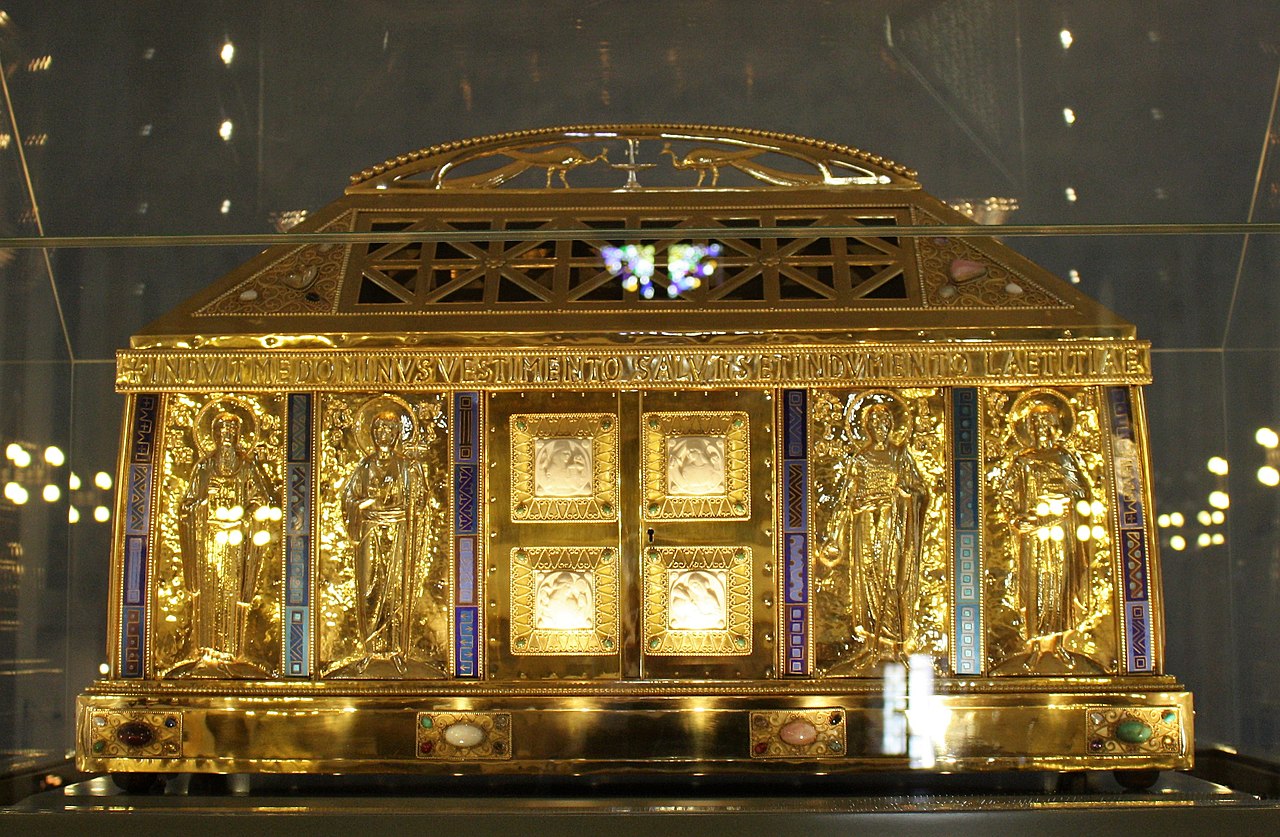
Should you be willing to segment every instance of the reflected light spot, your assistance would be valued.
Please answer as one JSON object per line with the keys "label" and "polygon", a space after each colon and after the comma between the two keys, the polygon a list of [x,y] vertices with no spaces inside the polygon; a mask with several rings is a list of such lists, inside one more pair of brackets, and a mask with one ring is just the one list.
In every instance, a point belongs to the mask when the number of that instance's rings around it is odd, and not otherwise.
{"label": "reflected light spot", "polygon": [[1079,500],[1076,505],[1077,512],[1082,516],[1089,516],[1092,512],[1092,507],[1088,501],[1084,500]]}
{"label": "reflected light spot", "polygon": [[1255,441],[1260,445],[1269,449],[1274,449],[1280,445],[1280,436],[1272,429],[1268,427],[1259,427],[1255,434]]}
{"label": "reflected light spot", "polygon": [[1157,519],[1157,525],[1162,528],[1167,528],[1171,524],[1170,515],[1166,514],[1160,514]]}
{"label": "reflected light spot", "polygon": [[1185,549],[1187,544],[1185,538],[1180,535],[1175,535],[1170,538],[1169,543],[1170,548],[1176,551],[1181,551]]}
{"label": "reflected light spot", "polygon": [[1264,485],[1271,487],[1277,486],[1280,482],[1280,472],[1274,467],[1270,465],[1264,465],[1257,470],[1257,479]]}
{"label": "reflected light spot", "polygon": [[1229,472],[1229,464],[1225,458],[1218,456],[1214,456],[1209,459],[1206,464],[1207,469],[1212,473],[1219,476],[1226,476]]}
{"label": "reflected light spot", "polygon": [[1049,530],[1050,538],[1056,542],[1060,542],[1064,540],[1066,532],[1061,525],[1055,525]]}
{"label": "reflected light spot", "polygon": [[222,47],[219,55],[224,64],[228,66],[232,63],[235,52],[235,46],[228,40]]}
{"label": "reflected light spot", "polygon": [[1068,277],[1072,284],[1079,284],[1081,280],[1080,274],[1078,270],[1073,268],[1068,271]]}
{"label": "reflected light spot", "polygon": [[1207,510],[1203,510],[1197,513],[1197,521],[1202,525],[1209,526],[1213,520],[1210,514]]}
{"label": "reflected light spot", "polygon": [[1068,202],[1076,202],[1078,198],[1077,190],[1073,187],[1066,187],[1064,190],[1064,196]]}
{"label": "reflected light spot", "polygon": [[1048,516],[1050,509],[1048,502],[1039,502],[1036,507],[1036,513],[1040,516]]}
{"label": "reflected light spot", "polygon": [[1064,28],[1059,32],[1059,39],[1063,49],[1068,50],[1072,45],[1074,41],[1072,33],[1068,29]]}
{"label": "reflected light spot", "polygon": [[110,516],[110,513],[107,507],[101,505],[94,508],[94,519],[100,523],[104,523],[108,521]]}
{"label": "reflected light spot", "polygon": [[1200,533],[1197,538],[1197,545],[1200,547],[1208,547],[1211,543],[1211,536],[1207,533]]}
{"label": "reflected light spot", "polygon": [[94,478],[94,482],[97,487],[103,490],[110,490],[113,484],[111,476],[105,472],[99,471]]}
{"label": "reflected light spot", "polygon": [[237,546],[243,542],[244,536],[242,532],[238,530],[232,530],[227,536],[227,543],[233,546]]}
{"label": "reflected light spot", "polygon": [[269,508],[269,516],[272,521],[279,521],[282,519],[283,513],[281,508],[273,506]]}
{"label": "reflected light spot", "polygon": [[1211,524],[1219,525],[1225,522],[1225,514],[1221,511],[1214,511],[1210,516]]}
{"label": "reflected light spot", "polygon": [[1072,125],[1076,120],[1076,116],[1074,110],[1069,107],[1064,107],[1062,112],[1064,121],[1067,125]]}
{"label": "reflected light spot", "polygon": [[221,546],[226,545],[228,538],[227,533],[223,531],[217,531],[214,536],[214,541],[216,545]]}
{"label": "reflected light spot", "polygon": [[1083,541],[1089,539],[1091,535],[1090,527],[1086,524],[1081,524],[1077,529],[1077,535],[1078,539]]}
{"label": "reflected light spot", "polygon": [[1223,510],[1228,509],[1230,504],[1228,492],[1217,490],[1210,493],[1208,499],[1211,506],[1216,509]]}
{"label": "reflected light spot", "polygon": [[57,502],[61,496],[61,492],[58,486],[53,484],[46,484],[42,491],[42,496],[45,501],[51,503]]}
{"label": "reflected light spot", "polygon": [[233,122],[229,119],[224,119],[219,126],[218,134],[224,141],[228,141],[231,139],[233,132]]}
{"label": "reflected light spot", "polygon": [[1175,527],[1182,527],[1185,523],[1185,518],[1183,514],[1175,511],[1169,515],[1171,525]]}
{"label": "reflected light spot", "polygon": [[269,532],[265,530],[260,530],[253,535],[253,543],[258,546],[264,546],[269,542],[271,537]]}
{"label": "reflected light spot", "polygon": [[14,453],[12,459],[15,465],[20,468],[28,467],[32,463],[32,458],[29,452],[20,447]]}
{"label": "reflected light spot", "polygon": [[231,203],[230,199],[224,199],[221,204],[219,209],[220,213],[225,215],[230,213],[231,207]]}
{"label": "reflected light spot", "polygon": [[74,506],[69,506],[68,511],[68,522],[71,524],[75,524],[79,522],[80,518],[80,511]]}
{"label": "reflected light spot", "polygon": [[1225,536],[1221,533],[1214,533],[1211,537],[1211,541],[1213,545],[1222,545],[1225,541]]}
{"label": "reflected light spot", "polygon": [[13,461],[22,449],[17,443],[10,443],[5,450],[5,457]]}
{"label": "reflected light spot", "polygon": [[253,518],[258,521],[264,521],[268,519],[270,515],[270,507],[266,506],[260,506],[254,510]]}
{"label": "reflected light spot", "polygon": [[63,451],[59,448],[55,446],[48,446],[44,452],[44,458],[47,463],[55,467],[61,467],[65,462],[65,456]]}
{"label": "reflected light spot", "polygon": [[105,676],[109,674],[111,669],[109,663],[104,662],[99,665],[98,670],[101,675]]}
{"label": "reflected light spot", "polygon": [[16,482],[10,482],[5,484],[4,489],[4,496],[16,505],[23,505],[29,500],[29,494],[25,488]]}
{"label": "reflected light spot", "polygon": [[1107,535],[1107,530],[1102,526],[1096,525],[1092,527],[1092,535],[1094,539],[1100,541],[1105,539]]}

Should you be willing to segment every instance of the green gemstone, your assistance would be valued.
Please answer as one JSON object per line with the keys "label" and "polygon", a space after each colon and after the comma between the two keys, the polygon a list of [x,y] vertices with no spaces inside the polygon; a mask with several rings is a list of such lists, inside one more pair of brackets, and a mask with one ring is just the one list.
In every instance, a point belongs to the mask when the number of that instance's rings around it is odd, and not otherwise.
{"label": "green gemstone", "polygon": [[606,638],[602,640],[602,646],[607,650],[611,650],[614,646],[614,641],[610,638]]}
{"label": "green gemstone", "polygon": [[745,506],[741,503],[736,503],[734,506],[735,513],[742,514],[745,510]]}
{"label": "green gemstone", "polygon": [[740,419],[735,419],[733,422],[733,428],[741,428],[744,422]]}
{"label": "green gemstone", "polygon": [[421,726],[425,729],[430,729],[433,727],[433,723],[432,719],[428,716],[423,716],[420,722]]}
{"label": "green gemstone", "polygon": [[650,419],[649,423],[649,427],[653,429],[659,429],[660,425],[660,421],[655,418],[654,419]]}
{"label": "green gemstone", "polygon": [[648,509],[649,514],[655,515],[660,511],[660,507],[656,504],[649,504]]}
{"label": "green gemstone", "polygon": [[514,645],[518,648],[523,648],[526,644],[526,638],[517,638]]}
{"label": "green gemstone", "polygon": [[741,637],[736,637],[734,641],[735,646],[739,648],[743,648],[746,646],[746,642],[745,638]]}
{"label": "green gemstone", "polygon": [[1121,741],[1132,744],[1140,744],[1146,742],[1152,737],[1153,731],[1148,724],[1136,720],[1127,720],[1115,726],[1115,736]]}
{"label": "green gemstone", "polygon": [[657,638],[650,639],[649,646],[650,648],[656,650],[661,646],[661,640]]}
{"label": "green gemstone", "polygon": [[612,514],[613,508],[611,504],[607,503],[601,505],[601,512],[607,515]]}
{"label": "green gemstone", "polygon": [[516,424],[517,429],[523,431],[527,428],[527,423],[522,420],[518,420]]}
{"label": "green gemstone", "polygon": [[1177,715],[1175,711],[1171,710],[1166,710],[1162,716],[1162,720],[1166,723],[1173,723],[1177,720]]}
{"label": "green gemstone", "polygon": [[605,419],[601,421],[600,425],[602,429],[607,430],[612,427],[612,423],[610,419]]}
{"label": "green gemstone", "polygon": [[106,742],[102,740],[94,741],[93,748],[94,753],[101,753],[105,750]]}

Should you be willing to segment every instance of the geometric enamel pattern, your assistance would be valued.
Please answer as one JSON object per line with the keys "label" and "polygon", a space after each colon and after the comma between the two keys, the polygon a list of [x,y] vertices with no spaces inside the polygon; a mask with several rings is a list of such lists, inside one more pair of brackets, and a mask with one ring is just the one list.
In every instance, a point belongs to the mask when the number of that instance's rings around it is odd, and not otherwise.
{"label": "geometric enamel pattern", "polygon": [[479,603],[482,594],[479,569],[482,558],[482,545],[479,536],[479,500],[482,487],[480,415],[480,397],[478,392],[456,392],[453,397],[453,445],[452,449],[454,496],[454,619],[453,623],[455,675],[461,678],[478,678],[480,669],[480,651],[478,639],[480,634]]}
{"label": "geometric enamel pattern", "polygon": [[1110,428],[1110,440],[1118,508],[1119,536],[1117,544],[1122,576],[1123,617],[1127,670],[1133,673],[1149,673],[1154,671],[1154,656],[1149,588],[1149,567],[1143,497],[1141,457],[1132,420],[1132,405],[1129,387],[1113,386],[1106,389]]}
{"label": "geometric enamel pattern", "polygon": [[983,664],[981,584],[982,575],[981,490],[980,435],[978,419],[978,390],[972,387],[956,387],[951,390],[952,425],[953,529],[951,574],[955,607],[952,629],[955,649],[955,670],[957,674],[977,675],[981,673]]}
{"label": "geometric enamel pattern", "polygon": [[807,393],[804,389],[783,390],[781,402],[782,419],[781,502],[783,564],[785,571],[783,582],[783,611],[785,643],[783,672],[788,675],[801,676],[810,674],[810,663],[808,633],[809,615],[808,581],[810,568],[808,499]]}
{"label": "geometric enamel pattern", "polygon": [[148,582],[148,557],[150,553],[150,525],[160,398],[159,394],[143,393],[134,396],[133,422],[130,435],[127,480],[125,488],[125,535],[122,590],[120,675],[125,678],[141,678],[145,675],[147,652],[146,593]]}

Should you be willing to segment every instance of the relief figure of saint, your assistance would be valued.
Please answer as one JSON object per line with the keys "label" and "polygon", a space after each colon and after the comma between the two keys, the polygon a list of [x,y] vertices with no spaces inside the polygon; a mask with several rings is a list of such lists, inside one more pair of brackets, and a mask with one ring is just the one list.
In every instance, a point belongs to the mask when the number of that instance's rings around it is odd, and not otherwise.
{"label": "relief figure of saint", "polygon": [[417,599],[418,562],[423,551],[428,499],[427,477],[421,464],[401,450],[406,414],[388,406],[369,415],[367,438],[368,450],[344,484],[341,495],[343,519],[353,548],[356,614],[362,657],[339,667],[334,677],[442,677],[434,666],[411,658],[413,616]]}
{"label": "relief figure of saint", "polygon": [[850,435],[862,445],[843,458],[835,504],[819,559],[824,569],[850,579],[852,631],[862,644],[862,649],[830,669],[833,674],[865,671],[883,660],[905,661],[905,645],[911,640],[919,591],[921,537],[929,492],[924,479],[906,444],[906,417],[900,403],[887,394],[881,399],[864,398],[852,405],[848,415]]}
{"label": "relief figure of saint", "polygon": [[1018,609],[1029,650],[1004,661],[993,670],[999,673],[1093,673],[1100,670],[1091,660],[1064,647],[1064,637],[1087,619],[1090,609],[1089,556],[1086,543],[1076,535],[1086,516],[1080,512],[1094,499],[1084,462],[1066,443],[1074,420],[1070,405],[1057,392],[1037,391],[1021,398],[1012,411],[1014,430],[1023,448],[1009,458],[1000,471],[997,500],[1006,518],[1015,546]]}
{"label": "relief figure of saint", "polygon": [[[271,536],[267,525],[272,507],[279,505],[271,483],[260,464],[245,452],[245,437],[251,435],[245,418],[229,409],[212,411],[207,431],[212,449],[195,463],[179,509],[179,532],[184,580],[190,598],[191,634],[195,657],[171,669],[170,675],[248,677],[268,675],[264,669],[245,659],[247,626]],[[197,420],[197,444],[202,447],[201,420]]]}

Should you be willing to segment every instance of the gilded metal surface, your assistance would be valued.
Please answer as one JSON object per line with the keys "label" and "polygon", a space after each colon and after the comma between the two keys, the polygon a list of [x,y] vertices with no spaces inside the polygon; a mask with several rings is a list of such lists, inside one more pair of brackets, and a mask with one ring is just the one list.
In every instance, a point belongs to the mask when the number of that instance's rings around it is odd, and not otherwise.
{"label": "gilded metal surface", "polygon": [[237,677],[273,677],[280,671],[281,502],[280,498],[284,399],[281,395],[169,394],[162,444],[154,582],[154,670],[166,676]]}
{"label": "gilded metal surface", "polygon": [[643,414],[643,456],[644,514],[647,519],[743,519],[749,516],[750,492],[749,416],[743,412],[698,412],[672,413],[650,412]]}
{"label": "gilded metal surface", "polygon": [[[172,697],[167,712],[182,712],[182,757],[102,756],[83,746],[77,759],[80,770],[152,770],[178,772],[381,772],[421,770],[431,762],[419,753],[421,713],[430,713],[437,730],[436,718],[451,714],[450,723],[510,716],[510,759],[445,760],[449,768],[477,772],[588,773],[621,769],[679,773],[691,762],[738,771],[783,772],[799,770],[858,771],[907,768],[906,756],[885,752],[881,731],[884,723],[883,697],[875,692],[819,697],[794,679],[765,699],[752,695],[730,696],[713,683],[680,697],[657,683],[636,695],[634,685],[614,690],[599,683],[591,697],[568,697],[558,683],[524,687],[519,695],[486,695],[482,689],[464,698],[360,695],[314,695],[302,704],[291,698],[236,697],[220,693]],[[980,688],[967,694],[938,694],[933,715],[947,720],[928,737],[940,770],[1053,770],[1133,768],[1185,769],[1191,766],[1191,701],[1187,692],[1134,690],[1102,685],[1081,692],[999,693]],[[752,713],[778,713],[779,732],[790,715],[806,718],[842,710],[846,756],[800,753],[778,758],[751,757]],[[1182,731],[1177,750],[1093,753],[1088,746],[1088,712],[1114,710],[1116,721],[1139,710],[1164,711],[1175,708]],[[136,705],[138,698],[104,692],[79,698],[79,729],[87,737],[86,724],[95,712],[160,712]],[[655,742],[661,742],[661,756],[655,759]]]}
{"label": "gilded metal surface", "polygon": [[320,526],[318,561],[319,659],[323,673],[337,677],[420,678],[443,677],[448,665],[449,572],[448,563],[448,498],[441,489],[448,463],[445,399],[438,393],[403,397],[386,394],[343,395],[327,394],[320,398],[321,445],[317,504]]}
{"label": "gilded metal surface", "polygon": [[614,547],[521,547],[512,550],[510,568],[510,599],[511,651],[515,654],[541,655],[552,654],[617,654],[619,638],[618,567],[620,559]]}
{"label": "gilded metal surface", "polygon": [[986,530],[986,604],[989,663],[994,674],[1073,674],[1114,673],[1118,670],[1114,598],[1114,563],[1104,453],[1097,392],[1094,388],[1040,388],[1017,391],[987,390],[984,394],[988,494]]}
{"label": "gilded metal surface", "polygon": [[[788,759],[819,757],[847,757],[845,711],[838,706],[817,709],[769,711],[751,711],[749,717],[749,751],[752,759],[782,758]],[[782,737],[782,731],[789,726],[800,729],[807,738],[808,729],[813,731],[812,740],[790,743]]]}
{"label": "gilded metal surface", "polygon": [[511,415],[508,429],[511,447],[511,497],[510,518],[514,521],[606,521],[618,518],[617,418],[613,413],[573,414],[523,414]]}
{"label": "gilded metal surface", "polygon": [[811,398],[812,498],[816,661],[827,675],[870,675],[885,661],[904,661],[910,654],[925,653],[941,661],[946,656],[948,612],[947,571],[949,513],[945,476],[947,464],[943,394],[939,389],[814,391]]}
{"label": "gilded metal surface", "polygon": [[566,387],[584,390],[609,390],[642,387],[655,390],[734,389],[745,386],[792,387],[849,385],[876,386],[1150,384],[1150,345],[1139,341],[1026,342],[923,346],[909,343],[868,343],[827,347],[743,345],[732,349],[684,347],[676,349],[506,349],[430,351],[409,346],[393,351],[289,351],[281,348],[266,353],[213,351],[199,353],[130,350],[118,352],[116,386],[123,393],[235,387],[239,391],[274,391],[282,388],[348,391],[383,387],[404,393],[450,387],[480,387],[494,392]]}
{"label": "gilded metal surface", "polygon": [[644,653],[657,656],[686,655],[749,655],[752,650],[752,554],[747,547],[650,547],[644,553],[645,600],[644,615]]}
{"label": "gilded metal surface", "polygon": [[1085,713],[1087,749],[1092,756],[1109,756],[1180,753],[1186,749],[1182,717],[1178,706],[1135,706],[1129,707],[1097,706],[1088,708]]}
{"label": "gilded metal surface", "polygon": [[83,715],[81,721],[81,748],[99,759],[121,758],[176,759],[182,757],[183,725],[183,712],[179,710],[158,710],[132,709],[128,710],[96,709]]}
{"label": "gilded metal surface", "polygon": [[[446,173],[462,160],[505,153],[509,150],[567,139],[574,143],[589,138],[591,142],[627,138],[695,140],[704,143],[724,143],[730,147],[752,151],[767,150],[792,156],[822,171],[820,164],[831,160],[871,167],[876,171],[903,179],[893,181],[909,185],[916,172],[880,156],[850,147],[788,134],[731,127],[694,124],[655,123],[633,124],[577,125],[502,133],[428,147],[389,159],[351,177],[352,190],[412,185],[414,174],[434,172],[429,182],[436,187],[444,184]],[[478,182],[470,185],[500,185]]]}
{"label": "gilded metal surface", "polygon": [[[419,712],[417,716],[415,748],[418,759],[449,761],[505,760],[512,757],[510,713],[468,712]],[[459,730],[460,726],[466,728],[460,733],[480,738],[474,745],[462,746],[450,742],[450,730]]]}

